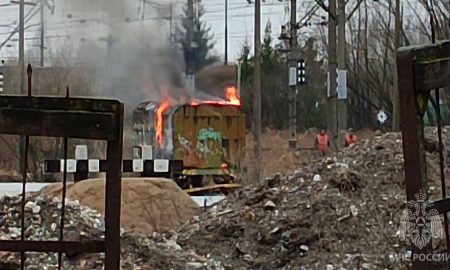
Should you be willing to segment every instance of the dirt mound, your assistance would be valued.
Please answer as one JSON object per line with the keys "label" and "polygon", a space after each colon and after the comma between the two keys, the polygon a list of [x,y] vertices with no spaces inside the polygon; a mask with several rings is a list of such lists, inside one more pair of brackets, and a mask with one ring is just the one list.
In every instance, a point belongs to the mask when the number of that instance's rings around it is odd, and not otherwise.
{"label": "dirt mound", "polygon": [[23,176],[16,171],[8,171],[0,169],[0,182],[17,182],[22,181]]}
{"label": "dirt mound", "polygon": [[[199,207],[191,198],[172,181],[168,179],[132,178],[122,179],[122,195],[121,218],[121,224],[124,229],[132,230],[139,233],[148,234],[157,231],[172,229],[181,225],[195,215],[199,213]],[[67,188],[67,198],[71,200],[77,200],[83,205],[98,211],[104,215],[104,195],[105,183],[104,179],[90,179],[73,184],[69,184]],[[59,183],[48,186],[40,191],[43,196],[61,196],[62,184]]]}

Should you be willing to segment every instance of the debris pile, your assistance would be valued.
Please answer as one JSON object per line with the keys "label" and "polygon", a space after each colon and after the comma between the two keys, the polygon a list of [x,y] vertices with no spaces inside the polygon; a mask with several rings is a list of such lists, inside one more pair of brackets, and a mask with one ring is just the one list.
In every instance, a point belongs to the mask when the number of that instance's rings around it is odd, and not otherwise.
{"label": "debris pile", "polygon": [[[404,200],[402,189],[398,186],[378,184],[369,184],[366,188],[343,192],[324,179],[314,181],[314,176],[308,173],[313,168],[298,172],[293,176],[281,178],[279,181],[271,180],[260,186],[242,190],[200,217],[199,220],[183,227],[177,236],[177,241],[180,245],[194,250],[200,254],[207,255],[222,261],[226,267],[241,269],[301,269],[338,269],[342,267],[349,269],[356,269],[363,263],[371,269],[376,269],[394,267],[389,260],[388,253],[394,254],[400,252],[402,248],[395,236],[399,225],[402,204]],[[338,168],[333,167],[328,169],[330,174]],[[334,268],[324,268],[331,264]]]}
{"label": "debris pile", "polygon": [[[175,229],[192,217],[198,214],[200,210],[198,204],[193,201],[188,194],[178,187],[175,182],[169,179],[158,178],[122,178],[121,215],[121,224],[124,229],[144,234],[150,234],[155,231],[161,231]],[[105,179],[90,179],[67,185],[67,198],[78,201],[83,205],[98,211],[103,214],[104,212],[104,201]],[[41,191],[41,195],[56,196],[61,196],[62,192],[62,184],[59,183],[48,186]]]}
{"label": "debris pile", "polygon": [[[172,240],[155,233],[150,237],[130,232],[123,231],[121,235],[121,242],[122,254],[121,259],[122,269],[190,269],[221,269],[219,264],[191,252],[183,252],[180,246]],[[28,194],[26,199],[25,216],[25,240],[59,240],[60,216],[62,204],[58,198],[41,197],[36,194]],[[75,201],[66,201],[64,231],[64,240],[73,241],[99,240],[103,238],[105,227],[102,215],[98,212],[81,205]],[[0,239],[5,240],[13,239],[20,240],[21,236],[21,196],[11,197],[5,196],[0,198]],[[103,269],[104,254],[64,254],[62,269]],[[58,254],[54,253],[26,253],[26,269],[57,269]],[[0,269],[19,269],[20,259],[20,253],[0,252]],[[192,268],[194,266],[204,268]]]}
{"label": "debris pile", "polygon": [[[410,247],[408,243],[399,239],[399,225],[405,204],[404,176],[401,134],[395,133],[377,134],[373,137],[322,160],[305,166],[286,176],[280,174],[254,186],[250,186],[234,194],[194,220],[182,227],[175,236],[179,245],[223,262],[226,269],[342,269],[396,269],[407,269],[409,262],[401,259],[408,256]],[[428,152],[428,163],[438,163],[437,152]],[[427,140],[433,144],[431,137],[434,131],[428,129]]]}
{"label": "debris pile", "polygon": [[[372,175],[384,183],[394,183],[404,184],[404,166],[402,138],[401,133],[395,132],[381,134],[380,132],[375,132],[375,136],[369,139],[361,141],[360,143],[344,149],[344,151],[338,152],[333,159],[349,165],[354,171]],[[440,181],[439,169],[438,140],[436,128],[425,128],[425,144],[428,175],[432,182],[438,185]],[[450,146],[450,137],[444,135],[450,132],[450,126],[442,128],[444,149],[450,151],[446,146]],[[444,156],[449,156],[450,152],[444,154]]]}
{"label": "debris pile", "polygon": [[[410,254],[410,244],[399,239],[399,225],[406,200],[404,187],[402,142],[400,133],[377,134],[373,137],[316,162],[312,162],[287,175],[278,174],[260,183],[246,187],[236,192],[206,211],[193,218],[176,231],[167,231],[163,234],[154,232],[147,236],[129,232],[122,232],[122,269],[287,269],[407,269],[411,261],[405,260]],[[56,199],[49,200],[38,196],[31,196],[27,202],[26,237],[30,239],[57,239],[59,230],[59,212],[61,203]],[[65,225],[65,238],[79,240],[100,238],[105,228],[101,214],[76,203],[69,203]],[[0,202],[0,239],[20,237],[19,221],[20,223],[19,197],[4,197]],[[64,269],[102,269],[102,257],[96,254],[90,255],[83,254],[73,257],[64,258]],[[434,129],[427,129],[427,161],[429,165],[429,177],[439,184],[437,142]],[[28,265],[50,266],[56,265],[56,255],[31,253],[27,257]],[[5,264],[18,262],[18,254],[0,253],[0,270]],[[99,193],[100,189],[85,188],[75,192],[73,187],[68,189],[69,197]],[[140,203],[134,207],[144,212],[150,202],[139,196]],[[152,199],[163,200],[169,194],[157,192]],[[47,190],[49,195],[55,195],[61,191]],[[158,205],[159,211],[166,211],[165,206]],[[434,241],[439,246],[444,241]],[[123,184],[125,195],[127,184]],[[184,209],[175,207],[181,213]]]}

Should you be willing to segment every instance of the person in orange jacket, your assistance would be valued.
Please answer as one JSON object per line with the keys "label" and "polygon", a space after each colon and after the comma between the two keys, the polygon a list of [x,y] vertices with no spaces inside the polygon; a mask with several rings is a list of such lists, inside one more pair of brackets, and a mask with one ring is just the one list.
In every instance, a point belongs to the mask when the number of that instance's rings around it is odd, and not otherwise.
{"label": "person in orange jacket", "polygon": [[357,137],[354,133],[352,129],[349,129],[349,133],[345,136],[345,147],[347,147],[357,143]]}
{"label": "person in orange jacket", "polygon": [[315,144],[315,148],[323,155],[321,156],[325,156],[327,152],[329,147],[330,147],[330,143],[329,138],[324,129],[321,129],[319,133],[318,135],[317,133]]}

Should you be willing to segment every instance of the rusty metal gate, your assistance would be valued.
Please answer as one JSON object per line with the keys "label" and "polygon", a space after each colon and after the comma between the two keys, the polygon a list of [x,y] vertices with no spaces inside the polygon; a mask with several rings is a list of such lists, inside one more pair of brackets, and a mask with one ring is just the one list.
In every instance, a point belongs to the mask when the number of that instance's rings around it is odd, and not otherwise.
{"label": "rusty metal gate", "polygon": [[[120,215],[121,181],[123,117],[123,103],[113,100],[74,98],[69,97],[68,89],[65,97],[32,97],[31,92],[32,69],[28,64],[28,96],[0,96],[0,134],[20,135],[24,137],[24,156],[22,165],[23,172],[21,215],[21,240],[0,240],[0,251],[21,252],[21,269],[25,268],[25,252],[58,252],[58,269],[62,268],[62,254],[68,252],[77,254],[92,253],[105,253],[105,269],[112,270],[120,270]],[[64,170],[59,241],[33,241],[25,239],[25,192],[28,162],[29,136],[57,137],[64,138],[64,159],[67,160],[67,146],[68,138],[107,140],[107,161],[105,192],[105,235],[104,240],[82,242],[66,241],[63,238],[67,173],[67,169]],[[63,167],[67,168],[67,161]]]}
{"label": "rusty metal gate", "polygon": [[[440,108],[440,88],[450,86],[450,40],[439,43],[425,46],[406,47],[400,49],[397,55],[397,61],[399,80],[401,124],[401,129],[403,137],[403,143],[407,199],[415,201],[415,195],[421,192],[426,195],[427,191],[427,175],[423,118],[428,102],[431,101],[435,108],[436,114],[439,145],[440,168],[442,199],[434,202],[433,206],[444,218],[444,228],[447,250],[449,254],[450,246],[447,214],[450,210],[450,198],[446,198],[446,190],[444,168],[444,160]],[[413,269],[434,269],[431,260],[413,260]],[[420,258],[420,254],[432,254],[431,240],[426,247],[421,249],[412,244],[413,254],[419,254],[415,258]],[[434,101],[431,95],[431,90],[435,91]]]}

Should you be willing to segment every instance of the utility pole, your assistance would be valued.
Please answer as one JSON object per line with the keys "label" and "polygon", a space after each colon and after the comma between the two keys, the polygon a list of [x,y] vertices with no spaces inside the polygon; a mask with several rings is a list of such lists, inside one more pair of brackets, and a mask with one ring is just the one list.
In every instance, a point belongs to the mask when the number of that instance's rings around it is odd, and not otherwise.
{"label": "utility pole", "polygon": [[337,66],[336,57],[336,23],[335,19],[336,13],[336,0],[329,0],[328,25],[328,73],[327,114],[327,129],[331,134],[333,138],[337,138],[337,90],[337,84],[336,80],[337,76],[336,71]]}
{"label": "utility pole", "polygon": [[[113,66],[111,58],[112,56],[112,51],[113,47],[116,42],[120,41],[120,39],[114,38],[111,31],[107,37],[102,37],[98,38],[99,41],[103,41],[106,42],[107,49],[106,60],[105,67],[106,65],[106,72],[113,72],[112,66],[113,68]],[[115,81],[113,81],[107,80],[105,85],[103,87],[103,94],[106,95],[112,94],[113,96],[117,96],[116,90],[117,92],[117,87],[115,87]]]}
{"label": "utility pole", "polygon": [[172,26],[173,18],[173,10],[172,1],[170,1],[169,10],[169,36],[170,34],[169,39],[171,44],[172,43],[174,42],[173,31],[173,24]]}
{"label": "utility pole", "polygon": [[44,0],[41,0],[40,9],[40,19],[41,27],[40,46],[40,64],[43,68],[44,64]]}
{"label": "utility pole", "polygon": [[25,4],[24,0],[20,0],[19,3],[19,56],[20,76],[20,92],[23,94],[27,94],[25,93],[24,84],[25,69],[24,58],[24,8]]}
{"label": "utility pole", "polygon": [[345,12],[346,0],[338,0],[338,6],[339,10],[338,15],[338,66],[339,73],[338,98],[337,102],[338,104],[337,118],[338,136],[338,141],[337,145],[340,147],[343,147],[345,134],[347,130],[347,114],[348,96],[346,74],[346,41],[345,32],[346,16]]}
{"label": "utility pole", "polygon": [[[295,83],[289,86],[288,95],[288,100],[289,112],[288,119],[290,136],[289,139],[289,146],[296,149],[297,141],[297,80],[295,80]],[[299,57],[297,34],[298,26],[297,21],[297,17],[296,0],[291,0],[291,8],[290,29],[291,33],[290,38],[290,55],[289,59],[290,65],[289,64],[290,69],[296,69],[297,65],[297,61]]]}
{"label": "utility pole", "polygon": [[[394,131],[400,131],[400,102],[399,104],[400,99],[399,92],[397,64],[394,64],[394,80],[393,106],[392,129]],[[394,38],[394,50],[396,56],[400,43],[401,26],[400,7],[400,0],[396,0],[395,5],[395,15]],[[397,63],[396,58],[394,63]]]}
{"label": "utility pole", "polygon": [[224,64],[227,65],[228,61],[228,0],[225,0],[225,26],[224,33],[225,45],[224,49],[225,51]]}
{"label": "utility pole", "polygon": [[24,94],[28,94],[25,90],[25,78],[24,47],[24,36],[25,28],[24,13],[25,5],[31,5],[33,6],[37,4],[30,2],[25,2],[25,0],[17,0],[19,1],[13,0],[15,1],[11,1],[11,3],[20,5],[19,6],[19,58],[20,78],[19,82],[20,86],[20,92]]}
{"label": "utility pole", "polygon": [[4,60],[0,60],[0,95],[4,90],[4,68],[5,64]]}
{"label": "utility pole", "polygon": [[194,76],[195,70],[194,51],[195,49],[193,45],[194,41],[194,11],[193,0],[188,0],[188,16],[189,22],[188,24],[186,45],[187,47],[187,52],[188,58],[187,56],[186,71],[186,75],[187,79],[191,85],[192,88],[195,92],[195,80]]}
{"label": "utility pole", "polygon": [[102,37],[98,38],[98,40],[106,42],[107,46],[107,57],[108,59],[111,55],[111,51],[113,47],[114,43],[115,43],[120,40],[119,39],[112,37],[114,36],[110,33],[107,37]]}
{"label": "utility pole", "polygon": [[[21,0],[18,2],[19,6],[19,64],[20,72],[19,76],[20,92],[21,94],[25,94],[24,81],[25,72],[24,55],[24,8],[25,4],[24,0]],[[23,161],[25,156],[25,140],[26,140],[25,136],[20,136],[19,143],[20,163],[19,168],[22,173],[26,169]],[[22,254],[21,259],[21,265],[25,264],[23,263],[25,258]]]}
{"label": "utility pole", "polygon": [[[448,3],[447,11],[448,9],[449,15],[450,13],[450,0]],[[448,26],[450,32],[450,17],[448,20]]]}
{"label": "utility pole", "polygon": [[261,0],[255,0],[255,7],[254,40],[255,65],[254,70],[254,80],[255,88],[253,106],[254,104],[254,126],[255,148],[255,167],[257,180],[260,181],[262,178],[262,171],[261,173],[262,165],[261,136],[262,131],[261,114],[261,58],[260,60],[261,52],[261,13]]}
{"label": "utility pole", "polygon": [[242,58],[239,58],[238,61],[237,79],[237,85],[238,97],[242,96],[240,95],[241,91],[240,92],[241,88],[241,80],[242,64]]}
{"label": "utility pole", "polygon": [[[19,76],[20,93],[26,95],[29,93],[25,89],[25,65],[24,60],[25,62],[24,55],[24,38],[25,28],[24,13],[25,5],[36,5],[35,3],[27,2],[24,0],[17,1],[10,1],[14,4],[19,4],[19,67],[20,71]],[[25,136],[20,136],[19,143],[19,147],[20,159],[23,160],[25,152]],[[24,171],[24,162],[20,162],[19,167],[20,165],[20,171]],[[23,258],[21,261],[24,262]]]}

